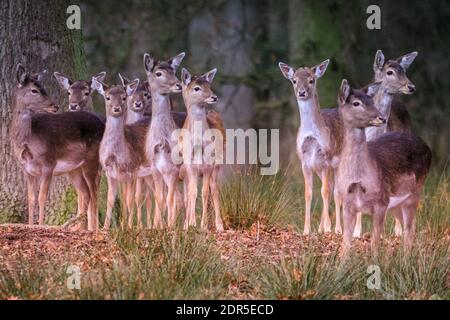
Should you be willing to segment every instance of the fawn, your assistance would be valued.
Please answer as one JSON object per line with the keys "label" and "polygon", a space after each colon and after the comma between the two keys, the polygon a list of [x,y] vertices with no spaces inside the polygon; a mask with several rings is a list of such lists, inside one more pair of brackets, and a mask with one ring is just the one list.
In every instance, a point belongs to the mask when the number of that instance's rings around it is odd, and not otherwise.
{"label": "fawn", "polygon": [[344,232],[342,249],[344,254],[350,249],[357,213],[366,211],[372,213],[373,225],[372,248],[376,254],[387,210],[396,206],[401,206],[404,231],[404,247],[410,247],[413,241],[416,213],[421,191],[431,163],[431,151],[422,139],[414,135],[400,132],[389,132],[372,141],[367,142],[365,128],[374,126],[379,127],[386,124],[386,120],[374,105],[373,96],[384,85],[379,82],[369,85],[365,91],[352,89],[344,78],[341,85],[338,96],[339,110],[343,120],[344,128],[344,142],[336,177],[336,189],[343,201]]}
{"label": "fawn", "polygon": [[168,226],[171,227],[175,224],[177,207],[175,199],[175,195],[178,189],[177,185],[179,178],[179,166],[173,163],[171,156],[171,151],[175,142],[171,141],[171,135],[178,128],[171,112],[170,93],[181,93],[182,87],[175,73],[184,58],[185,54],[184,52],[167,61],[156,61],[152,56],[147,53],[144,56],[144,65],[152,98],[152,114],[151,123],[146,136],[145,146],[147,159],[151,165],[152,177],[154,185],[154,194],[156,202],[154,221],[154,227],[159,228],[163,228],[162,212],[165,208],[164,201],[165,186],[167,186],[167,192],[166,203],[168,211]]}
{"label": "fawn", "polygon": [[97,230],[97,187],[96,182],[99,173],[98,152],[101,139],[104,129],[104,124],[95,116],[87,112],[51,114],[43,111],[54,110],[54,105],[40,83],[42,73],[30,76],[20,64],[17,67],[17,77],[18,85],[13,98],[13,107],[12,136],[14,153],[23,168],[27,184],[28,194],[28,218],[29,224],[33,224],[33,218],[36,196],[38,192],[39,216],[39,224],[43,224],[45,215],[45,205],[52,176],[56,175],[67,174],[78,193],[78,214],[83,215],[88,214],[88,230]]}
{"label": "fawn", "polygon": [[[125,123],[125,116],[127,104],[127,97],[132,96],[139,84],[139,79],[132,80],[125,88],[120,85],[109,86],[94,78],[92,84],[94,89],[98,91],[104,97],[107,120],[105,130],[100,147],[100,162],[104,170],[107,177],[108,189],[106,218],[103,228],[106,230],[110,228],[113,207],[117,193],[119,182],[123,183],[124,189],[126,208],[128,215],[133,215],[133,210],[134,182],[138,174],[140,168],[145,161],[144,147],[145,135],[145,131],[141,130],[136,130],[135,126],[127,126]],[[127,219],[125,210],[124,222],[125,224]]]}
{"label": "fawn", "polygon": [[[216,137],[223,137],[222,131],[215,135],[216,139],[206,138],[205,132],[213,127],[208,120],[207,111],[208,105],[217,103],[218,99],[211,89],[211,85],[217,70],[214,69],[201,76],[193,76],[183,67],[182,72],[183,99],[187,109],[188,114],[183,128],[190,133],[192,150],[189,150],[189,155],[183,155],[183,159],[189,158],[188,163],[183,163],[183,169],[186,180],[187,190],[185,190],[186,202],[186,215],[184,227],[186,230],[191,225],[196,226],[195,210],[195,206],[197,195],[197,181],[199,175],[203,175],[202,194],[202,210],[201,229],[207,229],[207,219],[209,192],[211,192],[215,213],[215,222],[216,230],[220,232],[224,230],[220,210],[218,182],[219,164],[203,159],[197,164],[191,151],[200,149],[202,152],[212,144],[218,145],[214,150],[222,150],[223,140]],[[194,129],[196,124],[201,126],[201,136],[196,140]],[[217,151],[216,157],[220,156]]]}
{"label": "fawn", "polygon": [[[319,232],[323,231],[328,232],[332,229],[329,214],[330,191],[332,190],[332,180],[334,157],[339,154],[342,139],[340,135],[340,120],[337,115],[337,110],[327,109],[320,109],[316,84],[318,79],[325,73],[329,60],[326,60],[321,63],[311,68],[306,67],[300,68],[295,71],[292,67],[280,62],[279,67],[284,76],[292,82],[300,114],[301,122],[297,137],[297,152],[300,159],[305,183],[305,212],[304,235],[310,234],[311,205],[313,185],[313,173],[316,173],[322,181],[321,193],[323,201],[323,209],[322,216],[319,228]],[[337,211],[335,232],[341,232],[340,219]]]}
{"label": "fawn", "polygon": [[[125,124],[128,125],[134,124],[141,120],[145,117],[145,114],[151,114],[151,93],[148,87],[148,83],[139,82],[139,83],[133,93],[127,97],[127,106],[125,116]],[[135,192],[134,196],[135,200],[135,205],[137,209],[137,222],[139,227],[143,228],[142,217],[143,195],[143,190],[145,190],[146,210],[147,219],[146,219],[148,228],[151,228],[151,218],[152,202],[148,188],[146,190],[145,187],[145,179],[137,176],[134,188]],[[118,74],[123,87],[126,87],[133,82],[120,74]],[[128,218],[128,223],[130,229],[132,226],[134,213],[130,212]],[[133,195],[123,195],[122,198],[125,199]],[[145,125],[148,126],[150,122],[148,118]]]}
{"label": "fawn", "polygon": [[[417,56],[417,52],[413,52],[399,57],[399,58],[386,61],[382,51],[378,50],[375,56],[373,68],[375,81],[380,82],[380,88],[374,96],[374,102],[375,106],[380,112],[382,117],[388,122],[377,127],[374,126],[366,128],[366,135],[368,142],[375,139],[388,131],[395,131],[410,132],[410,122],[403,119],[410,119],[408,112],[403,105],[397,103],[393,104],[394,95],[401,93],[409,95],[415,92],[415,86],[406,75],[406,71]],[[395,218],[395,234],[400,237],[402,233],[402,227],[401,223],[402,217],[401,207],[391,209]],[[362,230],[362,213],[358,213],[357,220],[353,237],[360,237]]]}

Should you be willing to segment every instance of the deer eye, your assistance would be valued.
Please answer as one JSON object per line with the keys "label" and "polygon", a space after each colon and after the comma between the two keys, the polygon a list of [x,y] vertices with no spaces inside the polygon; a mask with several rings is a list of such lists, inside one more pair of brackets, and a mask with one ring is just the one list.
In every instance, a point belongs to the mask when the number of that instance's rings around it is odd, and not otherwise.
{"label": "deer eye", "polygon": [[355,101],[354,103],[353,101],[353,106],[357,107],[360,106],[360,102],[359,101]]}
{"label": "deer eye", "polygon": [[149,94],[145,92],[144,95],[144,97],[147,97],[148,95]]}
{"label": "deer eye", "polygon": [[294,79],[292,80],[293,84],[296,84],[297,82],[298,81]]}
{"label": "deer eye", "polygon": [[196,86],[195,88],[194,86],[194,91],[198,91],[197,92],[201,90],[200,87]]}
{"label": "deer eye", "polygon": [[309,82],[311,84],[315,83],[314,82],[314,79],[310,79]]}
{"label": "deer eye", "polygon": [[162,72],[156,72],[156,76],[159,77],[163,76],[162,75]]}
{"label": "deer eye", "polygon": [[69,90],[68,93],[69,97],[71,94],[71,92]]}
{"label": "deer eye", "polygon": [[125,101],[126,101],[126,97],[122,97],[122,100]]}
{"label": "deer eye", "polygon": [[85,96],[89,96],[89,92],[85,92],[84,94]]}
{"label": "deer eye", "polygon": [[393,75],[393,71],[389,70],[388,72],[387,70],[387,75]]}
{"label": "deer eye", "polygon": [[110,97],[106,97],[106,100],[109,101],[110,101]]}
{"label": "deer eye", "polygon": [[37,94],[38,92],[38,90],[34,89],[33,89],[30,91],[34,94]]}

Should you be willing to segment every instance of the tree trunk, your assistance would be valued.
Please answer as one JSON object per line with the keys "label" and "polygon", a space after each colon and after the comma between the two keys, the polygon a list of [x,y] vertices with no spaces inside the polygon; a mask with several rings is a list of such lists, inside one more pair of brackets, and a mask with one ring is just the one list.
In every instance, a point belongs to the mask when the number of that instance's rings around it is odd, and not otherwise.
{"label": "tree trunk", "polygon": [[[70,4],[67,0],[61,1],[3,0],[0,5],[0,70],[2,77],[0,77],[0,106],[1,110],[0,129],[2,146],[0,156],[0,222],[14,222],[25,221],[26,203],[26,186],[23,178],[22,171],[13,155],[10,142],[11,106],[11,99],[16,83],[15,68],[20,61],[28,71],[36,72],[46,69],[50,72],[43,83],[48,92],[59,105],[64,106],[67,102],[65,95],[59,88],[54,80],[52,75],[54,71],[60,71],[75,78],[86,77],[85,63],[81,30],[69,30],[66,26],[66,20],[69,16],[65,11]],[[76,198],[65,177],[55,177],[52,182],[47,208],[46,223],[60,223],[63,218],[67,217],[67,213],[76,209]]]}

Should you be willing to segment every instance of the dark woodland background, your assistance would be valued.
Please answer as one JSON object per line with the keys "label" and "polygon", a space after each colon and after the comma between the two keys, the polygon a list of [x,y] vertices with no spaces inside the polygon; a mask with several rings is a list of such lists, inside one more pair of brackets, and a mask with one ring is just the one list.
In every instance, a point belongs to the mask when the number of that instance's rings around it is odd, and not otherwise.
{"label": "dark woodland background", "polygon": [[[450,150],[450,91],[449,62],[450,2],[446,0],[428,1],[400,0],[396,1],[292,0],[178,0],[116,0],[104,1],[90,0],[74,1],[0,0],[0,7],[0,133],[2,145],[0,156],[0,221],[19,221],[25,210],[25,186],[20,168],[12,155],[9,134],[11,119],[11,98],[16,84],[15,67],[20,62],[33,72],[48,69],[50,76],[43,82],[50,95],[62,106],[67,105],[67,94],[60,89],[51,75],[54,71],[62,72],[75,79],[87,79],[101,71],[107,71],[107,83],[119,83],[118,72],[130,78],[144,78],[142,56],[146,51],[159,58],[168,58],[182,51],[188,53],[182,64],[195,74],[217,67],[218,71],[213,88],[219,96],[220,103],[215,107],[222,113],[227,128],[281,128],[281,156],[284,164],[298,169],[298,160],[295,154],[295,138],[299,123],[299,117],[291,86],[278,69],[277,62],[282,61],[295,67],[312,66],[328,58],[332,60],[325,75],[318,83],[320,103],[324,107],[335,106],[338,87],[343,77],[347,78],[353,86],[361,87],[371,82],[373,74],[372,68],[375,51],[381,48],[387,58],[394,58],[412,51],[419,51],[418,56],[408,71],[409,78],[415,83],[417,90],[413,95],[401,97],[409,109],[413,121],[414,131],[424,138],[433,150],[435,167],[442,168],[448,159]],[[50,223],[59,223],[53,217],[67,218],[67,214],[74,211],[75,195],[64,178],[56,178],[52,185],[48,207]],[[82,32],[66,28],[67,6],[80,4]],[[367,30],[367,6],[377,4],[381,9],[381,30]],[[103,101],[95,94],[96,111],[104,112]],[[174,98],[175,108],[184,110],[180,95]]]}
{"label": "dark woodland background", "polygon": [[[280,60],[296,67],[314,65],[328,58],[332,60],[325,75],[318,83],[321,106],[334,106],[340,80],[345,76],[353,86],[363,86],[371,81],[373,60],[377,49],[382,49],[388,59],[413,51],[419,51],[418,57],[407,73],[418,89],[414,95],[401,97],[408,107],[413,119],[414,129],[432,146],[436,163],[447,159],[450,150],[450,96],[449,57],[450,5],[449,1],[348,1],[330,0],[320,1],[298,0],[221,0],[217,1],[195,0],[170,1],[166,0],[104,1],[82,0],[82,22],[86,55],[90,74],[107,69],[110,81],[118,81],[117,72],[122,72],[130,77],[143,77],[142,56],[145,51],[160,57],[167,57],[186,50],[187,57],[183,64],[198,74],[216,66],[219,70],[215,86],[221,100],[218,110],[223,114],[227,127],[281,128],[282,144],[281,149],[285,160],[296,160],[292,152],[299,118],[290,83],[283,78],[277,66]],[[366,25],[366,8],[372,4],[380,5],[382,19],[381,30],[367,30]]]}

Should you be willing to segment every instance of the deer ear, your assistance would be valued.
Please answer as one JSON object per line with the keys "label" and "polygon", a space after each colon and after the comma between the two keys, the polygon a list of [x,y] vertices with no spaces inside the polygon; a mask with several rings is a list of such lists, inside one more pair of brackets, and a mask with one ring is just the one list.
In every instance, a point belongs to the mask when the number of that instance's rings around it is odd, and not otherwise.
{"label": "deer ear", "polygon": [[24,67],[19,63],[16,67],[16,77],[19,84],[19,85],[23,86],[29,78],[29,76]]}
{"label": "deer ear", "polygon": [[147,73],[150,73],[154,67],[155,61],[151,55],[147,53],[145,53],[143,58],[144,66],[145,69]]}
{"label": "deer ear", "polygon": [[178,68],[185,56],[185,52],[182,52],[168,61],[168,62],[173,69],[176,70]]}
{"label": "deer ear", "polygon": [[380,70],[382,69],[384,65],[385,59],[383,52],[379,49],[380,50],[377,50],[374,61],[374,63],[373,67],[374,71]]}
{"label": "deer ear", "polygon": [[192,78],[191,74],[189,72],[186,68],[182,68],[181,76],[182,82],[185,86],[189,85],[190,81],[191,83]]}
{"label": "deer ear", "polygon": [[381,82],[375,82],[367,86],[366,93],[367,95],[371,97],[375,96],[375,95],[378,91],[381,85]]}
{"label": "deer ear", "polygon": [[126,85],[126,92],[128,96],[129,96],[133,95],[136,90],[138,86],[140,81],[139,79],[136,79],[130,82]]}
{"label": "deer ear", "polygon": [[325,72],[330,61],[328,58],[327,60],[326,60],[322,62],[318,65],[314,67],[313,67],[312,71],[313,69],[316,78],[319,78],[323,76]]}
{"label": "deer ear", "polygon": [[350,87],[347,80],[345,79],[343,79],[339,90],[338,96],[338,100],[340,104],[344,104],[349,96],[350,94]]}
{"label": "deer ear", "polygon": [[294,69],[288,65],[284,63],[280,62],[279,63],[278,65],[281,71],[285,78],[288,78],[286,79],[291,80],[294,74]]}
{"label": "deer ear", "polygon": [[416,52],[412,52],[398,58],[397,61],[401,66],[404,70],[408,69],[409,67],[417,56],[418,54],[418,52],[414,51]]}
{"label": "deer ear", "polygon": [[45,75],[46,77],[47,71],[48,70],[44,70],[38,73],[33,75],[33,78],[38,82],[40,82],[44,77]]}
{"label": "deer ear", "polygon": [[118,75],[122,84],[123,87],[127,87],[127,86],[131,81],[127,78],[124,76],[123,76],[119,73]]}
{"label": "deer ear", "polygon": [[97,91],[99,94],[103,95],[106,93],[104,92],[106,85],[102,82],[97,79],[98,78],[92,77],[92,78],[92,82],[91,87],[92,89]]}
{"label": "deer ear", "polygon": [[102,82],[104,82],[106,76],[106,72],[104,71],[100,72],[97,76],[96,74],[95,78]]}
{"label": "deer ear", "polygon": [[202,75],[201,77],[203,78],[210,83],[212,83],[213,80],[217,71],[217,68],[215,68]]}
{"label": "deer ear", "polygon": [[58,72],[54,72],[54,76],[59,84],[63,89],[68,90],[72,82],[69,78]]}

